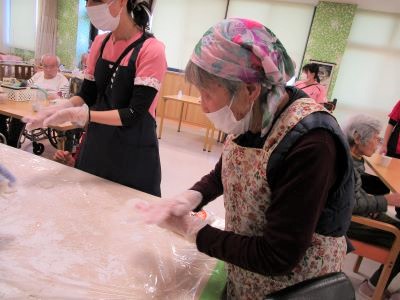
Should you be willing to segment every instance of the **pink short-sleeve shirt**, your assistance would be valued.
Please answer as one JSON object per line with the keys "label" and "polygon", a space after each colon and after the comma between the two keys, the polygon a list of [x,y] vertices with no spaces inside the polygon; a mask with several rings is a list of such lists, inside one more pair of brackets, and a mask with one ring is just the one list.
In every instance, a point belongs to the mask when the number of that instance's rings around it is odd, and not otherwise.
{"label": "pink short-sleeve shirt", "polygon": [[[399,100],[389,115],[389,118],[398,122],[399,124],[400,120],[400,100]],[[396,153],[400,154],[400,139],[399,137],[398,142],[396,148]],[[396,125],[399,126],[400,126],[400,125]]]}
{"label": "pink short-sleeve shirt", "polygon": [[325,103],[327,102],[326,95],[326,90],[324,86],[320,84],[310,84],[312,85],[307,84],[302,81],[299,81],[295,83],[295,87],[296,87],[302,90],[318,103]]}
{"label": "pink short-sleeve shirt", "polygon": [[[148,38],[143,44],[136,61],[136,73],[135,78],[131,78],[134,85],[142,85],[152,87],[159,91],[166,72],[167,66],[165,54],[165,48],[162,42],[154,38]],[[111,62],[115,62],[126,48],[140,37],[142,33],[140,32],[127,40],[114,41],[113,36],[108,40],[104,48],[102,58]],[[94,75],[95,67],[100,54],[100,50],[103,42],[107,35],[107,33],[96,36],[91,47],[89,55],[87,59],[87,67],[85,70],[85,79],[93,81],[95,80]],[[149,111],[155,118],[155,109],[157,105],[158,93],[150,107]],[[120,64],[122,66],[127,66],[133,50],[131,50],[123,59]]]}

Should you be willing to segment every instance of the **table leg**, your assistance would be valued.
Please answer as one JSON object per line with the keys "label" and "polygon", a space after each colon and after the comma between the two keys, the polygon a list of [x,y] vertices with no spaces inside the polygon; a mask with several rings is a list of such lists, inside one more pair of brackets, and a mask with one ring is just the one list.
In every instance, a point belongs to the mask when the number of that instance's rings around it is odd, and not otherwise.
{"label": "table leg", "polygon": [[215,128],[216,127],[212,126],[211,131],[211,135],[208,142],[208,152],[211,152],[211,149],[213,145],[214,141],[214,136]]}
{"label": "table leg", "polygon": [[163,98],[164,103],[163,104],[163,109],[162,114],[160,119],[160,123],[159,130],[158,139],[161,139],[162,132],[164,119],[165,115],[166,106],[167,102],[165,98]]}
{"label": "table leg", "polygon": [[205,138],[203,147],[203,151],[206,151],[208,143],[208,138],[210,130],[210,127],[207,127],[206,130]]}
{"label": "table leg", "polygon": [[183,116],[184,102],[182,102],[180,113],[179,123],[178,128],[178,132],[180,132],[181,125]]}
{"label": "table leg", "polygon": [[65,143],[67,139],[64,132],[60,131],[58,131],[57,134],[57,139],[56,137],[57,143],[57,149],[59,150],[63,150],[64,152],[65,148]]}

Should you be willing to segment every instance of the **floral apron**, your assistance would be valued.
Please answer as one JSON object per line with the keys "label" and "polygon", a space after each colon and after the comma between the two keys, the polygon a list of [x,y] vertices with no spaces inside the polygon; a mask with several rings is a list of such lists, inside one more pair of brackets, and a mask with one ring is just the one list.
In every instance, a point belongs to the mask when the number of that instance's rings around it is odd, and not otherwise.
{"label": "floral apron", "polygon": [[[263,148],[248,148],[240,146],[233,142],[233,137],[229,136],[223,149],[222,168],[222,178],[224,190],[224,203],[226,211],[226,230],[248,236],[262,236],[267,222],[265,215],[271,201],[271,193],[268,183],[266,170],[271,153],[291,129],[300,121],[311,113],[326,110],[312,99],[299,99],[289,106],[279,117],[266,140]],[[261,299],[268,294],[304,280],[332,272],[340,271],[346,252],[346,242],[344,237],[333,237],[325,236],[314,233],[311,243],[304,256],[290,274],[279,276],[265,276],[245,270],[232,264],[227,264],[228,278],[227,295],[229,299]]]}

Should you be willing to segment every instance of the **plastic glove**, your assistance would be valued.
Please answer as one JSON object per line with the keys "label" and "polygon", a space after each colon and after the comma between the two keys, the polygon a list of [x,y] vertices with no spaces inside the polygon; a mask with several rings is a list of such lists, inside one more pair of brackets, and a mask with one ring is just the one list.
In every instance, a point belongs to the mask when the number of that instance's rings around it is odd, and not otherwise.
{"label": "plastic glove", "polygon": [[198,217],[188,214],[179,217],[175,216],[171,216],[159,225],[161,227],[174,232],[182,236],[190,242],[195,242],[198,232],[204,227],[208,224],[207,222]]}
{"label": "plastic glove", "polygon": [[202,199],[202,194],[199,192],[191,190],[188,190],[172,198],[168,199],[161,199],[157,201],[147,202],[140,202],[134,207],[140,212],[143,219],[147,224],[159,224],[164,221],[171,216],[182,216],[193,210],[195,208],[201,203]]}
{"label": "plastic glove", "polygon": [[182,216],[186,214],[194,209],[201,203],[202,199],[203,198],[201,193],[197,191],[191,190],[187,190],[182,193],[171,199],[173,203],[173,207],[172,213],[176,216]]}
{"label": "plastic glove", "polygon": [[15,177],[9,170],[0,164],[0,193],[10,193],[15,191],[16,178]]}
{"label": "plastic glove", "polygon": [[82,106],[66,108],[58,111],[53,114],[47,118],[43,122],[43,126],[48,128],[48,125],[59,125],[69,121],[76,125],[80,127],[84,127],[88,121],[89,115],[89,109],[87,105],[83,104]]}
{"label": "plastic glove", "polygon": [[0,164],[0,181],[4,181],[2,180],[7,179],[8,181],[8,185],[11,186],[15,185],[16,181],[16,179],[15,177],[7,168]]}
{"label": "plastic glove", "polygon": [[44,120],[53,114],[60,110],[65,109],[71,107],[73,107],[73,105],[70,101],[66,100],[61,100],[56,104],[47,106],[40,110],[37,114],[29,116],[22,118],[22,121],[26,123],[26,127],[25,128],[26,130],[31,131],[35,129],[40,128],[47,127],[43,125]]}
{"label": "plastic glove", "polygon": [[163,222],[167,219],[172,215],[172,207],[173,203],[166,199],[161,199],[159,200],[155,200],[150,202],[148,201],[142,201],[135,204],[135,208],[140,214],[141,219],[147,224],[159,224]]}

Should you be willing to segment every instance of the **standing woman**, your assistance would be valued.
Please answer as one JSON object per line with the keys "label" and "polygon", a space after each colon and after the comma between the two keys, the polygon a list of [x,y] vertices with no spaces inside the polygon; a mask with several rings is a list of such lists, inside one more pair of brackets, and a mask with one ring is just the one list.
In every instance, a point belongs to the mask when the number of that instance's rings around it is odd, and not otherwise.
{"label": "standing woman", "polygon": [[306,78],[305,80],[296,82],[294,86],[302,90],[313,99],[318,103],[323,103],[327,102],[326,95],[326,91],[324,86],[320,84],[320,79],[318,75],[319,69],[319,65],[315,63],[311,63],[303,66],[302,71],[305,74]]}
{"label": "standing woman", "polygon": [[[392,157],[400,159],[400,99],[389,114],[389,119],[388,124],[386,128],[382,145],[379,153]],[[396,217],[400,219],[400,206],[395,208],[396,212]]]}
{"label": "standing woman", "polygon": [[97,36],[92,45],[87,62],[84,81],[80,92],[65,103],[53,106],[26,120],[28,129],[60,124],[70,121],[81,126],[88,126],[86,137],[76,163],[77,168],[93,174],[160,197],[161,171],[156,126],[155,113],[158,92],[166,71],[166,63],[164,45],[147,32],[150,14],[149,5],[143,0],[87,0],[87,13],[93,25],[101,30],[111,32]]}
{"label": "standing woman", "polygon": [[400,158],[400,103],[400,99],[389,114],[389,119],[388,124],[386,128],[383,143],[380,152],[389,156],[397,158]]}

